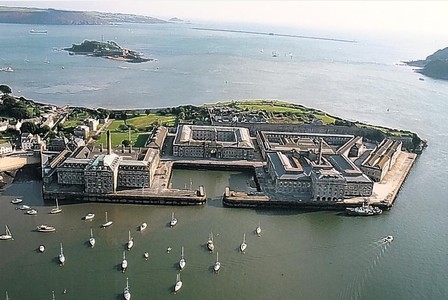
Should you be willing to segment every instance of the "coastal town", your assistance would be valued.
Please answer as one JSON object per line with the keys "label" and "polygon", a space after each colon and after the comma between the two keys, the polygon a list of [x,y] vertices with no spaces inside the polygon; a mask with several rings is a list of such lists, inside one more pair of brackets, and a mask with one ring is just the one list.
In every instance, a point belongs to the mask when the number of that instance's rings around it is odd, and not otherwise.
{"label": "coastal town", "polygon": [[40,167],[43,199],[76,202],[100,202],[175,205],[204,205],[207,200],[206,189],[201,185],[196,189],[187,186],[183,189],[172,188],[170,181],[173,170],[177,168],[220,170],[243,170],[253,173],[253,183],[248,191],[235,191],[228,187],[223,192],[223,205],[230,207],[307,208],[344,210],[357,208],[360,214],[373,214],[373,207],[383,210],[391,207],[413,163],[426,144],[414,133],[349,122],[316,110],[280,101],[236,101],[194,107],[190,106],[173,108],[119,111],[55,106],[35,103],[29,100],[13,97],[3,85],[2,108],[9,107],[10,111],[18,111],[18,107],[26,107],[25,111],[32,112],[30,118],[5,118],[1,125],[2,137],[0,167],[4,175],[28,165]]}

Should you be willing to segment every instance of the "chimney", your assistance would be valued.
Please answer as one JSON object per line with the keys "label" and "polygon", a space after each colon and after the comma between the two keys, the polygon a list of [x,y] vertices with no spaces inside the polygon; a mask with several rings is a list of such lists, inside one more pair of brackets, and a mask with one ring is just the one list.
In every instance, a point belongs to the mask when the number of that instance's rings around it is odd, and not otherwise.
{"label": "chimney", "polygon": [[318,165],[321,165],[322,163],[322,137],[319,141],[319,146],[318,161]]}
{"label": "chimney", "polygon": [[111,146],[111,137],[110,130],[107,130],[107,155],[110,155],[112,153]]}
{"label": "chimney", "polygon": [[103,152],[103,144],[101,142],[100,147],[100,152]]}
{"label": "chimney", "polygon": [[132,153],[132,145],[129,145],[129,153]]}

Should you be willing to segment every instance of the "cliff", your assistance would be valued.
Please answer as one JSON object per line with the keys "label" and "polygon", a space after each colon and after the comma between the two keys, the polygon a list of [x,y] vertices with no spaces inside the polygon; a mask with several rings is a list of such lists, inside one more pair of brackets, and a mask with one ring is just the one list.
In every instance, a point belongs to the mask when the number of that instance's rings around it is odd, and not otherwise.
{"label": "cliff", "polygon": [[448,47],[438,50],[432,54],[428,56],[423,60],[409,61],[405,63],[411,66],[418,67],[415,71],[432,78],[448,80]]}
{"label": "cliff", "polygon": [[51,25],[102,25],[122,23],[146,23],[150,24],[159,23],[166,23],[167,21],[151,17],[130,14],[112,13],[73,11],[50,9],[25,8],[0,6],[0,23],[34,24]]}

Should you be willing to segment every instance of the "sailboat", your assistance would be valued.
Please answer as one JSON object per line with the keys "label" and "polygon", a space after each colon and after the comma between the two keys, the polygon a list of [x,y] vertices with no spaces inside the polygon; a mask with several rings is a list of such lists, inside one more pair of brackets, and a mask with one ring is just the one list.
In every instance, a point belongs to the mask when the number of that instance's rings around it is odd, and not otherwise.
{"label": "sailboat", "polygon": [[52,293],[52,299],[55,300],[55,295],[53,290]]}
{"label": "sailboat", "polygon": [[6,300],[9,300],[8,292],[6,290]]}
{"label": "sailboat", "polygon": [[207,247],[209,250],[209,251],[213,252],[215,247],[214,244],[213,238],[213,234],[214,233],[210,232],[208,241],[207,242]]}
{"label": "sailboat", "polygon": [[65,256],[64,256],[62,243],[60,243],[60,253],[58,257],[59,261],[61,266],[64,265],[65,261]]}
{"label": "sailboat", "polygon": [[112,225],[113,222],[112,221],[108,221],[108,217],[107,212],[105,212],[106,220],[106,222],[102,224],[102,227],[105,228],[111,225]]}
{"label": "sailboat", "polygon": [[259,238],[261,236],[262,228],[261,230],[260,221],[257,227],[256,226],[255,232]]}
{"label": "sailboat", "polygon": [[175,218],[174,213],[173,211],[172,214],[170,223],[170,227],[174,227],[177,223],[179,221]]}
{"label": "sailboat", "polygon": [[176,282],[174,287],[174,291],[175,293],[179,291],[182,287],[182,283],[183,284],[180,277],[180,273],[177,274]]}
{"label": "sailboat", "polygon": [[62,208],[60,208],[58,204],[58,200],[56,197],[56,207],[51,209],[50,214],[57,214],[62,212]]}
{"label": "sailboat", "polygon": [[247,248],[247,244],[245,238],[245,232],[243,235],[243,240],[241,244],[240,243],[240,248],[241,252],[245,252],[246,248]]}
{"label": "sailboat", "polygon": [[93,235],[93,231],[91,227],[90,232],[90,236],[89,243],[91,246],[92,249],[95,245],[96,241]]}
{"label": "sailboat", "polygon": [[218,253],[217,251],[216,261],[213,266],[213,268],[215,273],[219,272],[221,265],[221,264],[218,259]]}
{"label": "sailboat", "polygon": [[122,271],[123,272],[125,272],[127,268],[128,264],[128,263],[125,256],[125,251],[123,251],[123,257],[121,265]]}
{"label": "sailboat", "polygon": [[5,226],[5,234],[0,235],[0,240],[14,240],[13,236],[8,226],[6,224]]}
{"label": "sailboat", "polygon": [[133,248],[134,242],[132,237],[131,239],[130,229],[129,232],[127,245],[127,249],[128,251],[131,250],[132,246]]}
{"label": "sailboat", "polygon": [[181,252],[181,258],[179,262],[179,266],[180,270],[183,270],[184,269],[186,265],[186,261],[184,257],[184,247],[182,247]]}
{"label": "sailboat", "polygon": [[128,278],[126,278],[126,287],[125,287],[123,292],[123,296],[125,300],[130,300],[131,298],[131,294],[129,289]]}

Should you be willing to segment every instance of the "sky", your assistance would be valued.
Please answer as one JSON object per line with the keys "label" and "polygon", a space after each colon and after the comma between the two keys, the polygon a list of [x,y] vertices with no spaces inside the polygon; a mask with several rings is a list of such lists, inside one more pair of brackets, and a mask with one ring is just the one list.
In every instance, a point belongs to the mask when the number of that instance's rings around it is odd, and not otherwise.
{"label": "sky", "polygon": [[320,29],[343,30],[374,32],[386,32],[411,35],[444,35],[448,24],[448,1],[388,1],[384,0],[370,1],[299,1],[273,1],[253,0],[249,1],[223,0],[178,1],[172,0],[159,1],[145,0],[117,0],[111,1],[107,0],[51,1],[38,0],[32,1],[6,1],[0,0],[0,5],[48,8],[75,10],[92,10],[96,11],[130,13],[150,16],[165,19],[174,17],[195,22],[206,21],[273,24],[285,26]]}

